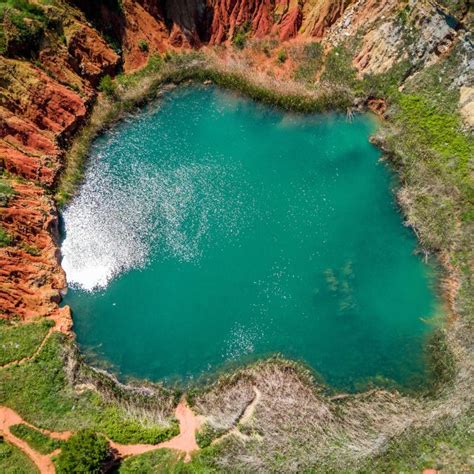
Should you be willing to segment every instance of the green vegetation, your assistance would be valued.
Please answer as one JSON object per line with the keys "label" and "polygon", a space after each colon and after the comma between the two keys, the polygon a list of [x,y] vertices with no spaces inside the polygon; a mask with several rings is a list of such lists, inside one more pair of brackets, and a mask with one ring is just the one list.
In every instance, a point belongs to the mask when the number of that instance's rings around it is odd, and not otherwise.
{"label": "green vegetation", "polygon": [[0,472],[3,474],[37,474],[39,471],[30,459],[21,451],[14,446],[4,441],[3,437],[0,434]]}
{"label": "green vegetation", "polygon": [[14,323],[0,320],[0,367],[14,361],[20,360],[33,355],[35,351],[44,339],[48,331],[54,323],[48,320],[28,324]]}
{"label": "green vegetation", "polygon": [[106,76],[102,77],[99,84],[98,89],[109,97],[114,97],[116,93],[116,88],[115,84],[110,75],[104,75]]}
{"label": "green vegetation", "polygon": [[450,472],[470,472],[472,468],[474,431],[474,420],[472,413],[465,416],[454,424],[447,420],[439,423],[437,427],[431,430],[418,430],[400,435],[400,437],[391,441],[385,453],[369,462],[361,471],[365,473],[382,472],[420,472],[428,468]]}
{"label": "green vegetation", "polygon": [[39,431],[24,424],[19,424],[11,427],[10,430],[12,434],[18,438],[25,440],[32,448],[39,452],[43,454],[49,454],[62,446],[63,442],[53,439]]}
{"label": "green vegetation", "polygon": [[[68,342],[62,334],[55,332],[50,336],[40,352],[33,360],[7,368],[1,369],[0,404],[11,407],[36,426],[53,430],[75,430],[83,428],[89,428],[101,433],[120,443],[156,443],[174,436],[178,431],[177,424],[161,425],[151,420],[145,422],[138,419],[137,412],[130,412],[126,405],[122,405],[112,394],[87,391],[81,394],[77,393],[68,381],[64,366],[64,354],[71,350]],[[173,398],[169,395],[163,395],[166,404],[173,405]],[[142,419],[147,417],[147,410],[138,410]],[[155,399],[153,409],[158,410],[161,401]],[[140,406],[139,401],[135,400],[134,404]]]}
{"label": "green vegetation", "polygon": [[104,464],[109,456],[109,446],[107,440],[103,437],[89,430],[81,430],[74,435],[67,441],[64,444],[56,462],[56,469],[58,474],[75,474],[80,473],[89,474],[100,473]]}
{"label": "green vegetation", "polygon": [[121,86],[127,89],[135,86],[142,80],[148,76],[155,74],[161,71],[164,64],[164,62],[161,56],[157,54],[152,54],[148,59],[146,66],[142,68],[137,71],[130,74],[121,74],[116,78],[116,82]]}
{"label": "green vegetation", "polygon": [[245,46],[247,42],[247,38],[250,31],[251,25],[249,22],[246,22],[236,28],[232,41],[233,45],[238,49],[244,49]]}
{"label": "green vegetation", "polygon": [[346,48],[342,46],[339,46],[332,49],[326,58],[324,71],[321,77],[321,81],[336,85],[343,85],[347,87],[355,87],[357,83],[356,76],[356,71],[352,66],[351,62],[352,58],[350,51]]}
{"label": "green vegetation", "polygon": [[282,49],[278,52],[277,57],[278,61],[283,64],[284,63],[285,63],[288,58],[288,54],[286,50],[284,49]]}
{"label": "green vegetation", "polygon": [[316,79],[316,75],[322,67],[324,62],[324,53],[322,45],[316,42],[304,44],[301,53],[297,52],[295,56],[299,64],[295,71],[294,76],[295,80],[308,83],[313,83]]}
{"label": "green vegetation", "polygon": [[227,431],[223,430],[219,430],[214,428],[207,423],[196,433],[196,441],[200,448],[205,448],[211,445],[212,441],[213,441],[223,435]]}
{"label": "green vegetation", "polygon": [[147,52],[149,51],[149,47],[148,42],[142,39],[138,41],[138,45],[139,49],[143,52]]}
{"label": "green vegetation", "polygon": [[30,245],[26,243],[22,243],[21,246],[22,249],[29,254],[33,256],[39,256],[41,253],[39,249],[36,246]]}
{"label": "green vegetation", "polygon": [[450,166],[455,169],[461,179],[465,179],[467,184],[468,172],[468,162],[474,155],[474,139],[462,133],[460,119],[456,114],[443,112],[430,101],[417,94],[400,94],[398,101],[399,111],[397,115],[398,122],[403,124],[406,129],[410,131],[414,144],[420,147],[431,148],[439,158],[433,164],[435,168]]}
{"label": "green vegetation", "polygon": [[16,193],[12,186],[7,181],[3,180],[0,177],[0,207],[7,207],[10,199],[16,194]]}
{"label": "green vegetation", "polygon": [[0,248],[3,247],[10,245],[13,241],[13,237],[0,225]]}
{"label": "green vegetation", "polygon": [[0,24],[3,26],[0,29],[0,54],[13,55],[29,55],[38,48],[41,39],[46,29],[53,21],[47,16],[41,7],[27,0],[0,0]]}
{"label": "green vegetation", "polygon": [[193,455],[191,462],[185,464],[182,456],[174,451],[166,449],[161,449],[125,459],[119,467],[119,474],[208,474],[220,472],[225,472],[221,469],[218,469],[214,463],[216,454],[220,448],[214,447],[210,447],[200,451]]}

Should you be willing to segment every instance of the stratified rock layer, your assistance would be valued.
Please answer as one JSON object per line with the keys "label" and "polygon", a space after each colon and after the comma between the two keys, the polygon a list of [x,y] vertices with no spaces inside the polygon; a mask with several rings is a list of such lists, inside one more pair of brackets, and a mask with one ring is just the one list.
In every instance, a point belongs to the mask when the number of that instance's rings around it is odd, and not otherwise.
{"label": "stratified rock layer", "polygon": [[66,286],[65,275],[60,266],[58,244],[58,217],[54,203],[41,187],[28,183],[11,183],[16,194],[10,198],[8,206],[0,209],[0,221],[3,228],[12,237],[14,245],[0,248],[0,306],[2,315],[26,318],[38,316],[48,316],[57,312],[61,292]]}

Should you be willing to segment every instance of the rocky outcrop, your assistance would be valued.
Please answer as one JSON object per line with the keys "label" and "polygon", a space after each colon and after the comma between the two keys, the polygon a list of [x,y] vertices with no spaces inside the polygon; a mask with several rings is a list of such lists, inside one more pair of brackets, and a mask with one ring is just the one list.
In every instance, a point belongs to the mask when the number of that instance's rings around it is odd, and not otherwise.
{"label": "rocky outcrop", "polygon": [[83,99],[75,92],[52,79],[41,70],[24,61],[10,60],[0,57],[0,78],[5,86],[0,97],[0,161],[8,171],[28,179],[36,180],[46,185],[52,185],[61,166],[62,151],[57,143],[70,136],[85,117],[87,110]]}
{"label": "rocky outcrop", "polygon": [[68,62],[71,68],[80,76],[88,81],[93,85],[97,85],[100,78],[105,74],[114,74],[120,61],[120,57],[105,41],[98,33],[97,31],[87,25],[76,22],[74,22],[65,29],[65,35],[67,43],[68,58]]}
{"label": "rocky outcrop", "polygon": [[474,87],[464,86],[460,88],[460,97],[459,106],[460,112],[467,126],[474,130]]}
{"label": "rocky outcrop", "polygon": [[149,54],[157,51],[161,53],[165,50],[168,44],[169,36],[169,31],[165,24],[165,20],[158,1],[146,1],[124,0],[122,4],[123,12],[122,44],[124,55],[123,59],[125,71],[136,69],[146,63]]}
{"label": "rocky outcrop", "polygon": [[66,287],[65,276],[59,262],[58,237],[58,218],[55,205],[42,188],[31,183],[11,183],[15,193],[9,200],[7,207],[0,207],[0,224],[13,240],[12,245],[0,249],[0,316],[18,316],[24,318],[39,316],[48,316],[57,312],[61,289]]}
{"label": "rocky outcrop", "polygon": [[[431,64],[448,51],[457,35],[458,22],[441,10],[433,2],[411,0],[402,8],[398,2],[392,0],[379,6],[379,19],[373,24],[365,25],[362,45],[354,59],[354,65],[360,72],[375,74],[387,72],[394,64],[401,61],[408,60],[414,69]],[[364,2],[359,2],[359,6],[365,5],[356,14],[355,22],[351,17],[344,19],[350,26],[345,32],[343,27],[337,31],[338,36],[345,33],[352,34],[354,27],[351,23],[360,24],[365,19],[370,17],[367,10],[371,5],[372,0]]]}

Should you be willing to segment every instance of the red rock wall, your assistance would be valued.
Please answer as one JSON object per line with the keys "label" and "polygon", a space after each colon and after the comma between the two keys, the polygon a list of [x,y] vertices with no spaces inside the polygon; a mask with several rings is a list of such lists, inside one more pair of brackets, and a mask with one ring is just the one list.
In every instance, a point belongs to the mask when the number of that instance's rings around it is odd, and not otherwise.
{"label": "red rock wall", "polygon": [[0,171],[5,170],[26,180],[22,182],[8,178],[2,178],[2,183],[9,182],[16,192],[5,206],[0,202],[0,226],[12,239],[11,245],[0,247],[0,317],[18,316],[22,318],[57,315],[61,292],[66,286],[65,276],[59,261],[57,212],[53,201],[45,190],[52,187],[63,165],[64,147],[73,134],[84,121],[96,93],[95,87],[103,74],[114,73],[121,59],[93,28],[73,17],[64,24],[65,44],[52,41],[47,36],[38,55],[39,64],[20,59],[8,59],[0,56]]}
{"label": "red rock wall", "polygon": [[58,235],[58,224],[57,215],[54,203],[46,194],[45,190],[31,182],[12,184],[17,194],[11,198],[7,207],[0,207],[0,219],[2,226],[14,239],[14,246],[0,248],[0,316],[18,316],[22,318],[51,315],[56,312],[60,297],[60,291],[66,287],[65,275],[59,264]]}

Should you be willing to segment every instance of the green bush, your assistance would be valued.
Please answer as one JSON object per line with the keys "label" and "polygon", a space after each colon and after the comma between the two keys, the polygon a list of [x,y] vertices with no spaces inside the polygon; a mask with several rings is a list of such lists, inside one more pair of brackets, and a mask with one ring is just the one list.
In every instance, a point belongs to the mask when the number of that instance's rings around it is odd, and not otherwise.
{"label": "green bush", "polygon": [[13,240],[12,236],[0,225],[0,248],[3,247],[8,246],[12,244]]}
{"label": "green bush", "polygon": [[57,474],[92,474],[101,472],[103,465],[109,456],[110,451],[108,443],[105,437],[97,434],[90,430],[81,430],[71,437],[64,445],[56,461]]}
{"label": "green bush", "polygon": [[287,51],[284,49],[283,49],[278,52],[277,58],[280,63],[285,63],[288,57]]}
{"label": "green bush", "polygon": [[108,96],[111,97],[115,97],[116,93],[116,86],[112,79],[110,75],[105,75],[107,76],[102,77],[99,84],[99,90],[104,93]]}
{"label": "green bush", "polygon": [[148,42],[142,39],[138,41],[138,45],[139,49],[143,52],[147,52],[149,51],[149,47]]}
{"label": "green bush", "polygon": [[221,436],[225,433],[225,430],[220,430],[213,427],[206,423],[196,434],[196,441],[199,447],[202,449],[210,446],[213,441]]}
{"label": "green bush", "polygon": [[243,49],[245,46],[247,41],[247,37],[251,26],[249,22],[245,22],[245,23],[237,28],[236,29],[232,42],[235,47],[239,49]]}
{"label": "green bush", "polygon": [[9,183],[5,181],[1,180],[0,181],[0,207],[4,207],[8,206],[8,204],[11,198],[12,197],[17,194]]}

